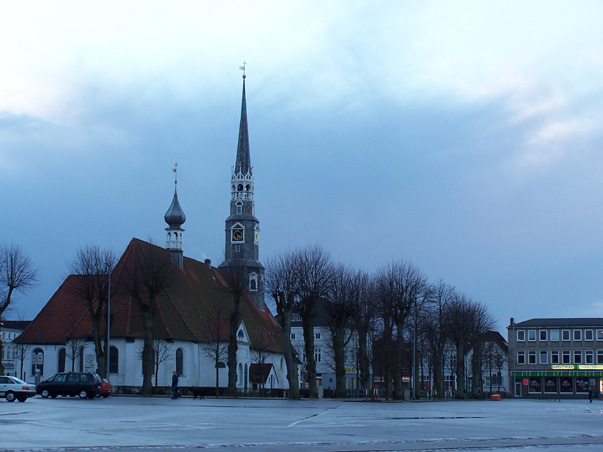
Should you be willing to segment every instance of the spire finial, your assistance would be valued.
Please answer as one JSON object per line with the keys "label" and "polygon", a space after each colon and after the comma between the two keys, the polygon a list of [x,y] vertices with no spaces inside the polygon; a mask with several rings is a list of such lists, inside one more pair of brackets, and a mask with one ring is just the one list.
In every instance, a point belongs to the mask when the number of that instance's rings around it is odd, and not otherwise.
{"label": "spire finial", "polygon": [[177,169],[178,165],[176,162],[172,171],[174,173],[175,181],[175,185],[177,185]]}
{"label": "spire finial", "polygon": [[242,66],[239,67],[239,69],[243,71],[243,76],[242,76],[244,80],[246,77],[246,64],[248,64],[244,61]]}

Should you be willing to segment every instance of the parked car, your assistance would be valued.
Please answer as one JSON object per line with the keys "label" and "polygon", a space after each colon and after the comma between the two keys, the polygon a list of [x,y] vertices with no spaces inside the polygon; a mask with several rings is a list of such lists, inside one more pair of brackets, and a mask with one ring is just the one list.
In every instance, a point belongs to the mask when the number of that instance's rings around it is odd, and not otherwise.
{"label": "parked car", "polygon": [[0,397],[5,397],[8,402],[14,402],[15,399],[24,402],[30,397],[34,397],[36,394],[36,387],[34,384],[30,384],[14,376],[0,376]]}
{"label": "parked car", "polygon": [[79,395],[81,399],[87,398],[92,399],[101,395],[102,389],[101,379],[99,375],[95,373],[85,372],[67,372],[55,374],[37,385],[36,390],[44,399],[50,397],[55,398],[59,395],[66,396],[74,396]]}
{"label": "parked car", "polygon": [[112,392],[112,386],[111,382],[107,379],[102,377],[101,382],[102,389],[101,392],[101,396],[105,398],[107,398]]}

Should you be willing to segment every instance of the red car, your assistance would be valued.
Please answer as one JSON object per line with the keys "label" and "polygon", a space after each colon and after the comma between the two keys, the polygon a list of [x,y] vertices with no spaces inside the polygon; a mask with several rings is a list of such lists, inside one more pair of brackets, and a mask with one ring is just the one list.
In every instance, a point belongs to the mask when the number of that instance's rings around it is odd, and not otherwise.
{"label": "red car", "polygon": [[111,382],[107,379],[106,378],[102,378],[101,384],[102,386],[101,393],[100,395],[105,398],[107,398],[112,392],[112,386]]}

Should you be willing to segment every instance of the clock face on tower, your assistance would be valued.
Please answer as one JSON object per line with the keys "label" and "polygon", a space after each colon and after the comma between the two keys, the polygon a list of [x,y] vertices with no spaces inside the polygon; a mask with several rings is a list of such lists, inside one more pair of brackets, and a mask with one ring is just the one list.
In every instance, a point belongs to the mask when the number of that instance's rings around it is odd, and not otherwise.
{"label": "clock face on tower", "polygon": [[259,230],[256,229],[254,232],[254,235],[255,243],[259,243]]}
{"label": "clock face on tower", "polygon": [[231,239],[232,237],[232,242],[242,242],[244,238],[244,230],[240,228],[235,228],[237,229],[232,229],[232,234]]}

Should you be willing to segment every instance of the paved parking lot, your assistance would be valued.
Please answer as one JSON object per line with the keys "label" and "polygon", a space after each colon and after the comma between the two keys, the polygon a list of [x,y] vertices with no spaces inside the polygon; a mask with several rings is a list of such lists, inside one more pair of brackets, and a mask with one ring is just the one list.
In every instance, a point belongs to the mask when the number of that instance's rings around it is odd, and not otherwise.
{"label": "paved parking lot", "polygon": [[556,402],[535,400],[416,402],[400,402],[396,403],[334,400],[304,401],[237,399],[148,398],[113,396],[107,399],[83,400],[75,398],[42,399],[37,397],[24,403],[0,401],[0,451],[79,450],[199,450],[239,451],[243,448],[252,451],[452,451],[457,450],[486,451],[515,451],[532,450],[592,452],[603,450],[603,402],[582,400]]}

